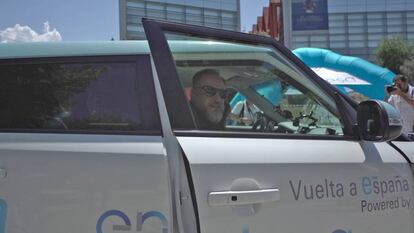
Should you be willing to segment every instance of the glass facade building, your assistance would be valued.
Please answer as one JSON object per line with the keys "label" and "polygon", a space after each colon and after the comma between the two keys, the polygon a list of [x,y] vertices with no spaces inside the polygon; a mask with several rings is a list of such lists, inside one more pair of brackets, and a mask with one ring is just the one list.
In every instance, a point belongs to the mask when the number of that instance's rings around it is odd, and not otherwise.
{"label": "glass facade building", "polygon": [[356,56],[368,59],[373,59],[373,54],[379,43],[385,37],[392,38],[398,36],[404,39],[414,40],[414,0],[328,0],[329,30],[319,32],[305,31],[292,32],[292,36],[291,45],[292,49],[300,47],[311,47],[326,48],[342,54]]}
{"label": "glass facade building", "polygon": [[128,40],[145,39],[144,29],[141,20],[143,17],[181,23],[191,24],[231,30],[240,31],[240,0],[119,0],[120,20],[120,40]]}

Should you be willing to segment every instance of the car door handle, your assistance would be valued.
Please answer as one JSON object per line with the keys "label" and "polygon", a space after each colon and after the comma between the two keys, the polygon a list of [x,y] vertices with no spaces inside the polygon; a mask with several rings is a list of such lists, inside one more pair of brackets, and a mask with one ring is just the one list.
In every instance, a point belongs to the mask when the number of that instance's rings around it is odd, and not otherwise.
{"label": "car door handle", "polygon": [[276,201],[280,199],[279,189],[261,189],[259,190],[233,191],[224,191],[210,192],[208,196],[209,206],[229,206],[238,205],[253,204],[266,203]]}

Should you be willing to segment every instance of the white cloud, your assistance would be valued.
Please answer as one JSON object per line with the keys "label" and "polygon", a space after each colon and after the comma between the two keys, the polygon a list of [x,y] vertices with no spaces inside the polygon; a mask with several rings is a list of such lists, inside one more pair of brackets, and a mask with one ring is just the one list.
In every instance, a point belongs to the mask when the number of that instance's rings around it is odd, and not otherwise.
{"label": "white cloud", "polygon": [[2,31],[0,29],[0,42],[4,43],[11,42],[34,42],[57,41],[61,41],[62,38],[59,32],[55,29],[51,30],[48,22],[45,21],[42,34],[39,34],[28,26],[22,26],[17,24],[13,27],[7,28]]}

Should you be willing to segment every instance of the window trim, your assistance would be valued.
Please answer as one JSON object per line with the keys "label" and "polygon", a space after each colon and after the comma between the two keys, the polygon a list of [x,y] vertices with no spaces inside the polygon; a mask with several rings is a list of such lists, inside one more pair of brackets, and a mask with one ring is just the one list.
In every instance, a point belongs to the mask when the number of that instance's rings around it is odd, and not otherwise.
{"label": "window trim", "polygon": [[[156,95],[152,70],[151,67],[151,58],[149,54],[137,54],[133,55],[107,55],[85,56],[39,57],[10,58],[6,59],[0,59],[0,65],[51,64],[69,64],[92,63],[115,63],[130,62],[134,63],[138,74],[141,72],[138,68],[147,67],[147,75],[140,76],[145,78],[134,77],[138,80],[139,87],[138,93],[139,97],[150,96],[150,101],[145,101],[145,105],[149,106],[154,109],[143,108],[145,107],[139,105],[139,111],[141,115],[142,123],[146,124],[149,120],[153,121],[154,129],[118,130],[104,130],[78,129],[74,130],[50,129],[29,129],[31,128],[25,129],[0,129],[0,133],[47,133],[70,134],[88,134],[111,135],[156,135],[163,136],[160,117]],[[158,118],[154,122],[154,117]]]}
{"label": "window trim", "polygon": [[341,141],[345,140],[347,141],[354,140],[354,137],[347,136],[345,135],[341,136],[335,135],[319,135],[297,134],[287,134],[268,132],[263,132],[257,131],[253,132],[231,131],[217,131],[195,130],[173,130],[175,136],[194,137],[210,137],[233,138],[250,138],[255,139],[253,138],[276,139],[294,139],[317,140],[334,140]]}

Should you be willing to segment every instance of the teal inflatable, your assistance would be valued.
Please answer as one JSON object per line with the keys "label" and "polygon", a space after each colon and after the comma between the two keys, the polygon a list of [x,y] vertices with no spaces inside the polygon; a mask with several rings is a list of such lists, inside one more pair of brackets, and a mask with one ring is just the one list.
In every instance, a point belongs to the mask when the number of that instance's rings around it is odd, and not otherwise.
{"label": "teal inflatable", "polygon": [[[325,68],[336,71],[348,73],[360,79],[370,83],[370,85],[335,85],[338,89],[347,94],[346,87],[360,93],[372,99],[376,99],[383,100],[385,95],[384,90],[384,85],[390,85],[395,74],[389,70],[376,65],[360,58],[340,55],[329,50],[316,48],[299,48],[292,51],[294,54],[301,59],[304,63],[312,68]],[[279,82],[273,81],[254,87],[256,91],[267,98],[272,104],[277,105],[281,99],[281,87]],[[230,102],[230,106],[233,107],[236,103],[245,99],[246,98],[239,93],[238,92]]]}
{"label": "teal inflatable", "polygon": [[[276,105],[280,102],[281,98],[281,87],[280,82],[276,81],[271,81],[255,86],[254,88],[257,92],[258,93],[263,96],[270,102],[274,105]],[[235,104],[239,102],[240,101],[244,101],[245,97],[239,93],[237,93],[232,99],[230,102],[230,106],[233,108]]]}
{"label": "teal inflatable", "polygon": [[307,65],[311,67],[320,67],[330,69],[336,71],[348,73],[369,83],[372,85],[336,85],[337,88],[346,93],[345,86],[372,99],[378,99],[383,100],[385,95],[384,90],[384,85],[390,85],[395,74],[389,70],[357,57],[345,56],[335,53],[329,50],[316,48],[300,48],[293,50],[293,53],[303,61]]}

